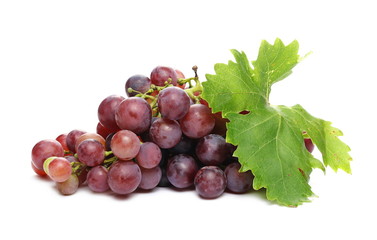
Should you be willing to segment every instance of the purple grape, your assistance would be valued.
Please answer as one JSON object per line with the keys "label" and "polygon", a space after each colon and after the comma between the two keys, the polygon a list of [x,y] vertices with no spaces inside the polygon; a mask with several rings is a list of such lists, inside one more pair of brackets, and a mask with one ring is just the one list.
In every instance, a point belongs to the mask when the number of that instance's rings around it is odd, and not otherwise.
{"label": "purple grape", "polygon": [[170,77],[171,81],[171,84],[175,86],[176,84],[177,86],[177,80],[178,80],[176,71],[173,69],[169,67],[163,66],[158,66],[152,70],[150,78],[151,79],[151,83],[157,86],[165,86],[165,81],[166,83],[169,79]]}
{"label": "purple grape", "polygon": [[200,138],[205,136],[209,134],[213,129],[215,125],[215,120],[211,111],[207,106],[200,104],[194,104],[190,106],[189,110],[185,116],[180,120],[180,125],[183,133],[187,136],[191,138]]}
{"label": "purple grape", "polygon": [[67,134],[66,141],[68,149],[73,153],[76,153],[76,142],[80,136],[86,133],[85,131],[79,130],[75,129],[77,130],[73,130]]}
{"label": "purple grape", "polygon": [[162,155],[160,148],[154,143],[150,142],[146,142],[141,144],[139,152],[137,156],[136,157],[137,163],[138,163],[140,167],[149,169],[157,167],[161,161]]}
{"label": "purple grape", "polygon": [[168,160],[167,171],[167,177],[170,183],[174,186],[178,188],[185,188],[189,187],[193,185],[195,176],[198,170],[198,167],[194,158],[189,155],[184,154],[180,154],[174,156]]}
{"label": "purple grape", "polygon": [[99,121],[104,127],[108,129],[112,132],[115,132],[119,130],[115,118],[115,114],[116,110],[119,105],[125,98],[121,96],[117,95],[111,95],[104,99],[100,104],[98,108],[98,115]]}
{"label": "purple grape", "polygon": [[63,182],[56,182],[57,188],[60,193],[64,195],[69,195],[74,194],[77,190],[79,186],[79,180],[77,176],[78,175],[72,174],[68,179]]}
{"label": "purple grape", "polygon": [[176,87],[169,87],[164,89],[159,93],[158,98],[158,108],[163,118],[166,118],[172,120],[176,120],[180,119],[185,116],[189,109],[190,105],[190,99],[186,92],[180,88]]}
{"label": "purple grape", "polygon": [[227,188],[231,191],[235,193],[244,193],[252,189],[252,182],[254,177],[253,176],[250,170],[245,172],[239,172],[239,171],[241,167],[240,163],[236,162],[229,164],[225,169],[225,173],[227,180]]}
{"label": "purple grape", "polygon": [[58,182],[63,182],[65,181],[71,176],[72,172],[71,164],[70,163],[66,158],[62,157],[50,157],[44,162],[43,169],[45,172],[53,181]]}
{"label": "purple grape", "polygon": [[140,141],[136,134],[128,130],[121,130],[114,135],[111,140],[111,147],[113,154],[119,158],[121,160],[130,160],[135,157],[136,157],[140,149]]}
{"label": "purple grape", "polygon": [[307,150],[311,153],[312,153],[314,149],[314,145],[311,139],[309,138],[304,138],[304,142]]}
{"label": "purple grape", "polygon": [[121,194],[128,194],[136,190],[139,185],[141,181],[141,171],[138,165],[131,161],[118,161],[113,163],[108,173],[108,183],[110,188],[114,193]]}
{"label": "purple grape", "polygon": [[178,144],[181,138],[182,134],[179,123],[177,121],[173,120],[159,118],[152,123],[149,132],[150,137],[154,143],[156,143],[160,148],[164,148],[166,149],[171,148]]}
{"label": "purple grape", "polygon": [[[132,76],[126,81],[125,88],[126,93],[128,97],[132,97],[138,94],[138,92],[145,93],[150,89],[151,81],[149,78],[143,75],[136,75]],[[130,88],[131,88],[137,92],[132,92],[131,93],[127,90]]]}
{"label": "purple grape", "polygon": [[115,113],[115,118],[116,122],[120,129],[130,130],[137,134],[140,134],[146,131],[150,126],[152,118],[152,111],[150,106],[147,101],[142,98],[138,97],[131,97],[126,99],[120,103]]}
{"label": "purple grape", "polygon": [[56,140],[42,140],[35,145],[32,150],[32,162],[35,167],[40,170],[43,170],[43,164],[46,159],[50,157],[56,156],[57,157],[63,157],[64,155],[64,151],[62,145]]}
{"label": "purple grape", "polygon": [[87,177],[87,182],[88,186],[92,191],[97,192],[104,192],[108,190],[109,189],[108,180],[107,182],[108,176],[108,171],[105,167],[101,166],[97,166],[95,167],[94,167],[88,172]]}
{"label": "purple grape", "polygon": [[211,134],[201,138],[196,147],[196,154],[199,160],[205,165],[219,165],[225,161],[229,154],[229,149],[225,140],[222,136],[215,134]]}
{"label": "purple grape", "polygon": [[103,163],[105,156],[105,149],[103,145],[99,142],[97,140],[91,139],[87,139],[80,143],[78,147],[77,155],[80,162],[84,163],[86,165],[91,167],[99,165]]}
{"label": "purple grape", "polygon": [[226,177],[224,173],[219,167],[215,166],[205,166],[198,171],[195,177],[195,182],[194,180],[195,188],[196,190],[199,195],[204,198],[211,199],[219,197],[224,191],[227,185],[227,181]]}
{"label": "purple grape", "polygon": [[142,176],[139,188],[146,190],[150,190],[154,188],[158,185],[160,181],[162,176],[162,172],[160,167],[158,165],[157,167],[151,168],[149,169],[141,168],[140,167]]}

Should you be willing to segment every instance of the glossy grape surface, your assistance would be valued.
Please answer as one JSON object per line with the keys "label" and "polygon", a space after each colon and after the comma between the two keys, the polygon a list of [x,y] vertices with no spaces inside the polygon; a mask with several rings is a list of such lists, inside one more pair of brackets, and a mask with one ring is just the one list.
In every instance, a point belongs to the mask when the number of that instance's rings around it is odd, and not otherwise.
{"label": "glossy grape surface", "polygon": [[[126,81],[125,88],[126,93],[128,97],[132,97],[138,94],[138,92],[142,93],[143,93],[147,92],[150,88],[151,84],[151,80],[147,77],[143,75],[133,75]],[[128,89],[131,88],[137,92],[129,92]]]}
{"label": "glossy grape surface", "polygon": [[169,67],[163,66],[158,66],[152,70],[150,78],[151,79],[151,83],[157,86],[164,86],[166,82],[168,82],[169,77],[171,80],[171,84],[175,86],[176,84],[177,86],[177,74],[175,70]]}
{"label": "glossy grape surface", "polygon": [[226,177],[224,173],[219,167],[215,166],[205,166],[198,171],[195,177],[195,181],[194,182],[196,191],[201,197],[210,199],[219,197],[224,191],[226,189],[227,181]]}
{"label": "glossy grape surface", "polygon": [[200,104],[194,104],[190,106],[189,110],[185,116],[179,121],[183,133],[187,136],[191,138],[200,138],[205,136],[209,134],[213,129],[215,125],[215,120],[212,114],[210,109],[204,105]]}
{"label": "glossy grape surface", "polygon": [[119,129],[115,120],[115,113],[119,104],[125,99],[124,97],[117,95],[111,95],[107,97],[100,103],[100,104],[98,108],[98,117],[99,121],[103,126],[111,131],[115,132]]}
{"label": "glossy grape surface", "polygon": [[135,157],[138,153],[140,149],[140,140],[135,133],[132,132],[128,130],[121,130],[114,135],[111,140],[111,148],[113,152],[113,154],[119,158],[121,160],[130,160]]}
{"label": "glossy grape surface", "polygon": [[78,138],[82,135],[86,133],[85,131],[76,129],[71,131],[67,134],[66,141],[68,148],[72,153],[76,153],[76,142]]}
{"label": "glossy grape surface", "polygon": [[164,89],[159,93],[158,98],[158,108],[160,112],[162,117],[165,118],[172,120],[178,120],[185,116],[188,111],[190,107],[190,99],[186,92],[180,88],[176,87],[170,87],[165,89]]}
{"label": "glossy grape surface", "polygon": [[211,134],[201,138],[196,147],[196,154],[200,161],[205,165],[219,165],[225,161],[225,160],[229,155],[229,148],[226,143],[224,138],[222,136],[215,134]]}
{"label": "glossy grape surface", "polygon": [[111,167],[108,173],[108,183],[110,188],[114,193],[121,194],[128,194],[136,190],[139,185],[141,181],[141,171],[138,165],[131,161],[116,161]]}
{"label": "glossy grape surface", "polygon": [[160,148],[155,143],[151,142],[146,142],[141,144],[139,152],[136,158],[138,165],[144,168],[148,169],[157,167],[161,161],[162,155]]}
{"label": "glossy grape surface", "polygon": [[229,164],[225,169],[225,173],[227,180],[227,188],[231,191],[235,193],[244,193],[252,189],[253,176],[250,170],[246,172],[239,172],[241,165],[237,162],[236,162]]}
{"label": "glossy grape surface", "polygon": [[167,171],[167,177],[170,183],[174,186],[178,188],[185,188],[189,187],[193,185],[195,176],[198,170],[198,168],[197,164],[195,160],[192,156],[184,154],[180,154],[174,156],[168,160]]}
{"label": "glossy grape surface", "polygon": [[43,164],[46,159],[53,156],[59,157],[63,157],[64,155],[64,151],[62,146],[58,141],[54,140],[48,140],[43,140],[39,142],[33,147],[32,152],[32,161],[35,167],[40,170],[43,170]]}
{"label": "glossy grape surface", "polygon": [[152,141],[158,145],[159,147],[167,149],[170,148],[174,147],[175,145],[179,143],[180,139],[181,139],[182,133],[179,123],[177,121],[173,120],[159,118],[152,123],[149,131],[149,135]]}
{"label": "glossy grape surface", "polygon": [[150,106],[147,101],[142,98],[138,97],[130,97],[120,103],[115,113],[115,119],[117,124],[120,129],[130,130],[137,134],[140,134],[148,130],[150,126],[152,117],[152,111]]}
{"label": "glossy grape surface", "polygon": [[74,174],[72,174],[68,179],[63,182],[58,182],[56,183],[58,191],[62,194],[65,195],[70,195],[75,193],[78,189],[79,185],[79,181],[78,177]]}
{"label": "glossy grape surface", "polygon": [[161,179],[162,175],[162,172],[160,167],[158,166],[153,168],[147,169],[141,168],[141,170],[142,178],[140,183],[139,188],[146,190],[150,190],[155,188],[159,183]]}
{"label": "glossy grape surface", "polygon": [[71,176],[72,172],[71,164],[70,163],[66,158],[62,157],[54,157],[47,163],[49,164],[44,163],[44,170],[46,173],[53,181],[58,182],[63,182],[65,181]]}
{"label": "glossy grape surface", "polygon": [[95,167],[94,167],[88,172],[87,177],[87,182],[88,186],[92,191],[97,192],[104,192],[108,190],[109,190],[108,180],[108,171],[105,167],[101,166],[97,166]]}
{"label": "glossy grape surface", "polygon": [[105,156],[105,146],[98,141],[93,139],[88,139],[83,141],[79,144],[77,154],[79,161],[90,167],[93,167],[102,164],[104,160]]}

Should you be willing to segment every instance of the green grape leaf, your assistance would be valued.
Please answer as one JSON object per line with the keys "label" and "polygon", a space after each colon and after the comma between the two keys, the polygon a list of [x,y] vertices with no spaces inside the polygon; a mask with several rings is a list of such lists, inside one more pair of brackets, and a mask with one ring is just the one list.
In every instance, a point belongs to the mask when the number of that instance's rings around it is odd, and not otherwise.
{"label": "green grape leaf", "polygon": [[[310,197],[314,195],[309,184],[309,179],[313,168],[318,168],[325,171],[325,167],[330,166],[334,171],[341,169],[351,174],[350,162],[352,159],[348,153],[351,149],[337,137],[342,135],[341,131],[331,126],[331,123],[312,116],[298,104],[292,107],[280,106],[270,106],[269,99],[272,84],[285,78],[292,73],[292,69],[298,62],[300,58],[298,54],[298,42],[294,41],[286,46],[278,38],[272,45],[265,41],[262,41],[257,59],[251,65],[245,53],[232,50],[236,62],[230,61],[226,64],[215,64],[215,75],[206,74],[207,81],[203,83],[203,91],[202,96],[209,104],[213,112],[222,112],[223,116],[231,120],[227,125],[226,141],[237,146],[234,156],[238,157],[241,167],[241,171],[251,170],[255,176],[253,184],[254,189],[266,188],[267,199],[288,206],[296,206],[308,201]],[[304,142],[304,137],[310,137],[322,154],[323,162],[317,159],[307,151]],[[249,114],[238,114],[244,110],[249,110]]]}
{"label": "green grape leaf", "polygon": [[266,41],[262,41],[257,60],[253,62],[254,70],[251,66],[245,53],[235,50],[231,50],[237,62],[229,61],[228,65],[219,63],[215,65],[215,75],[206,74],[207,81],[203,83],[203,91],[202,95],[210,104],[214,112],[222,112],[225,114],[229,112],[239,112],[244,110],[248,110],[260,108],[264,108],[268,104],[268,100],[272,84],[285,78],[291,73],[291,69],[299,62],[298,47],[298,42],[294,41],[286,47],[279,38],[277,39],[273,46]]}
{"label": "green grape leaf", "polygon": [[312,140],[322,154],[323,159],[325,166],[329,166],[335,171],[341,169],[346,172],[351,174],[350,162],[352,159],[348,152],[350,151],[349,146],[344,143],[338,137],[343,135],[342,131],[336,128],[331,126],[331,122],[316,118],[310,115],[301,105],[296,105],[291,108],[293,109],[295,116],[295,118],[300,125],[302,131],[306,133]]}

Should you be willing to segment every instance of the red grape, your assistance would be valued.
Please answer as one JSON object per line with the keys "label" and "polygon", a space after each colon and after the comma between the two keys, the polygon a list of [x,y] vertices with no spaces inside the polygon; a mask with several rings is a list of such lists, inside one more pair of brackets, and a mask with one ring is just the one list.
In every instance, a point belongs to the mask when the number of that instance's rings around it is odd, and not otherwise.
{"label": "red grape", "polygon": [[42,170],[43,168],[43,164],[46,159],[50,157],[56,156],[57,157],[63,157],[64,155],[64,150],[62,146],[58,141],[54,140],[42,140],[35,145],[32,150],[32,161],[34,165],[37,169]]}
{"label": "red grape", "polygon": [[130,160],[135,157],[138,153],[140,149],[140,141],[137,135],[134,133],[128,130],[121,130],[114,135],[111,140],[111,148],[113,152],[113,154],[119,158],[121,160]]}

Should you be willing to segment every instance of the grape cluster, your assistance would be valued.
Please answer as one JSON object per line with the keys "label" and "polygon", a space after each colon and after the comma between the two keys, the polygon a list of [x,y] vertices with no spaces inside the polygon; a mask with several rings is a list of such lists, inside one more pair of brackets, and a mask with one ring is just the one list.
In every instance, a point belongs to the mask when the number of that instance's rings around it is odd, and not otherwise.
{"label": "grape cluster", "polygon": [[240,173],[240,165],[236,158],[232,156],[236,148],[225,141],[227,119],[222,118],[221,113],[213,113],[205,100],[201,98],[202,87],[194,67],[195,77],[186,79],[182,72],[169,67],[157,66],[151,73],[150,77],[139,75],[134,75],[127,80],[125,86],[126,97],[115,95],[108,96],[99,104],[98,111],[99,122],[95,133],[78,130],[73,130],[67,134],[62,134],[54,140],[42,140],[35,145],[32,150],[32,167],[37,174],[43,176],[47,175],[57,184],[57,188],[62,194],[67,195],[75,193],[81,184],[86,184],[93,192],[105,192],[110,190],[117,194],[129,194],[137,189],[150,190],[156,187],[194,188],[202,198],[218,198],[227,188],[230,192],[243,193],[252,189],[253,174],[249,171]]}

